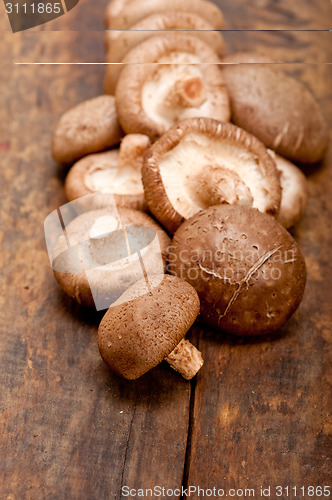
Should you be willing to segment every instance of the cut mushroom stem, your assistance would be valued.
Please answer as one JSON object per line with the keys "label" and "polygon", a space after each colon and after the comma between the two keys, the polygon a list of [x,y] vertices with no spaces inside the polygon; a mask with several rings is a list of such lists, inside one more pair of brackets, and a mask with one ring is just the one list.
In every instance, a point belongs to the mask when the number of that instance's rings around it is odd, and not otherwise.
{"label": "cut mushroom stem", "polygon": [[93,246],[93,247],[98,248],[102,245],[109,240],[110,233],[111,233],[119,229],[119,222],[114,216],[110,215],[105,215],[96,219],[95,223],[91,227],[89,233],[89,239]]}
{"label": "cut mushroom stem", "polygon": [[145,152],[151,144],[151,142],[148,136],[141,134],[129,134],[122,139],[119,152],[118,165],[118,171],[128,167],[128,166],[133,167],[140,170],[142,166],[143,160],[143,156]]}
{"label": "cut mushroom stem", "polygon": [[207,97],[207,93],[205,85],[201,77],[197,76],[184,75],[183,77],[178,79],[173,85],[170,90],[165,101],[168,106],[173,107],[173,106],[178,107],[199,107],[206,101]]}
{"label": "cut mushroom stem", "polygon": [[198,194],[199,192],[203,202],[206,206],[216,205],[225,203],[230,204],[238,204],[252,206],[253,202],[253,198],[249,187],[244,183],[236,172],[230,170],[217,165],[203,170],[205,171],[191,180],[192,187]]}
{"label": "cut mushroom stem", "polygon": [[201,352],[192,344],[187,339],[182,339],[178,345],[165,359],[174,370],[178,372],[187,380],[192,379],[197,373],[203,365],[203,360]]}

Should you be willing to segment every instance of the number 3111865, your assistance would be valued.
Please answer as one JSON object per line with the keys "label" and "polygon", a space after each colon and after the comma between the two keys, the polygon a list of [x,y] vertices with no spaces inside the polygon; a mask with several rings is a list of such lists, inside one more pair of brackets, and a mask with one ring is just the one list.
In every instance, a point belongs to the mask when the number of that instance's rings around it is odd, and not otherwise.
{"label": "number 3111865", "polygon": [[50,14],[54,13],[55,14],[61,14],[61,2],[55,3],[32,3],[28,5],[27,3],[20,4],[18,3],[9,3],[9,2],[5,4],[7,14],[17,13],[32,14],[38,13],[41,14],[45,13]]}

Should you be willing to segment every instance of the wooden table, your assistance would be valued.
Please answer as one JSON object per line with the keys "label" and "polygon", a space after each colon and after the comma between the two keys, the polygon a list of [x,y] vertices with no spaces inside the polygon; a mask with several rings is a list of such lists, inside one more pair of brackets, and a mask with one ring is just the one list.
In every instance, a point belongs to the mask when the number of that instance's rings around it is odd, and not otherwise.
{"label": "wooden table", "polygon": [[[77,102],[102,93],[103,65],[16,65],[12,62],[100,62],[104,61],[102,19],[106,0],[82,1],[66,16],[33,30],[12,35],[1,3],[1,105],[0,112],[1,204],[1,258],[2,270],[0,368],[0,491],[3,499],[120,499],[122,485],[137,489],[158,486],[174,489],[189,485],[204,488],[255,488],[255,497],[260,497],[260,486],[271,487],[271,498],[278,498],[275,487],[298,486],[298,498],[311,498],[307,492],[301,496],[300,486],[326,486],[329,481],[329,394],[328,351],[331,329],[331,282],[332,158],[331,149],[322,165],[307,169],[311,196],[306,215],[293,232],[303,251],[308,267],[308,282],[302,306],[285,327],[275,336],[243,340],[217,334],[199,326],[193,328],[190,337],[203,353],[205,365],[195,380],[188,384],[163,364],[135,382],[121,380],[111,373],[101,361],[96,344],[97,327],[100,316],[80,308],[61,292],[53,277],[44,243],[43,224],[46,215],[65,202],[63,188],[64,172],[56,166],[50,155],[51,130],[62,113]],[[259,47],[282,62],[295,62],[284,67],[314,89],[331,123],[332,111],[331,65],[298,63],[331,63],[331,33],[324,31],[332,27],[330,1],[218,0],[231,30],[265,29],[274,31],[227,31],[225,35],[228,51]],[[190,498],[204,498],[196,493]]]}

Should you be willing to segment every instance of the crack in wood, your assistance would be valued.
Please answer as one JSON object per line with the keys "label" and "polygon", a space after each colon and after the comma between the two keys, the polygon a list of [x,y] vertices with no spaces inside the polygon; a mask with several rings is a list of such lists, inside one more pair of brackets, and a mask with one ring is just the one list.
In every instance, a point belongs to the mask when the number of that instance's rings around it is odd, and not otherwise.
{"label": "crack in wood", "polygon": [[[188,488],[190,470],[190,466],[192,451],[192,441],[194,425],[194,418],[195,396],[197,380],[197,377],[194,377],[190,382],[190,394],[189,405],[188,426],[188,430],[186,448],[184,465],[183,472],[183,476],[181,488],[182,491]],[[178,500],[185,500],[186,496],[181,494]],[[197,343],[197,348],[199,348],[199,343]]]}
{"label": "crack in wood", "polygon": [[120,485],[119,500],[123,499],[122,498],[122,489],[124,485],[123,482],[125,469],[126,465],[127,457],[129,446],[132,430],[137,407],[136,404],[136,400],[134,404],[133,414],[130,423],[129,428],[128,439],[127,437],[126,447],[124,455],[123,465],[122,465]]}

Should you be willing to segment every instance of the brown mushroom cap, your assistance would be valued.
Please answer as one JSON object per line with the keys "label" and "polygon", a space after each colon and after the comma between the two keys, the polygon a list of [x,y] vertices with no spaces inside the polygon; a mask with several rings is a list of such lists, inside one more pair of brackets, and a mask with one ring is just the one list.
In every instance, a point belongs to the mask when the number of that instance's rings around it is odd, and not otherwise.
{"label": "brown mushroom cap", "polygon": [[[280,154],[294,161],[305,163],[313,163],[322,159],[328,144],[328,126],[318,103],[312,94],[302,83],[287,75],[283,71],[276,69],[275,65],[263,64],[258,63],[267,63],[267,58],[253,53],[238,53],[227,56],[223,61],[226,81],[230,96],[233,122],[256,136],[268,147]],[[255,64],[237,64],[240,63],[249,63],[258,62]]]}
{"label": "brown mushroom cap", "polygon": [[282,192],[280,208],[277,219],[286,229],[290,228],[302,218],[308,201],[308,183],[306,177],[300,169],[292,163],[276,154],[271,151],[277,167],[281,175],[280,178]]}
{"label": "brown mushroom cap", "polygon": [[71,201],[83,196],[96,193],[92,201],[89,197],[90,210],[106,207],[111,205],[122,206],[139,210],[146,210],[147,207],[144,196],[144,191],[141,176],[141,171],[143,160],[143,153],[149,147],[150,142],[147,136],[133,134],[125,136],[122,140],[119,151],[118,149],[86,156],[73,165],[66,178],[65,185],[65,192],[68,200]]}
{"label": "brown mushroom cap", "polygon": [[122,70],[116,90],[116,105],[120,123],[124,130],[128,133],[143,133],[154,139],[164,133],[168,128],[182,119],[200,116],[210,117],[224,121],[228,121],[230,117],[230,110],[228,96],[224,83],[222,72],[218,65],[208,63],[218,63],[218,57],[204,41],[194,36],[173,33],[152,37],[134,48],[123,61],[125,63],[140,62],[152,64],[129,64]]}
{"label": "brown mushroom cap", "polygon": [[182,225],[175,234],[169,253],[169,268],[171,273],[186,280],[197,290],[201,303],[201,312],[200,316],[205,323],[222,331],[238,335],[256,335],[269,333],[281,327],[295,311],[301,302],[305,286],[306,276],[305,262],[295,240],[274,218],[255,209],[241,206],[221,205],[212,207],[200,212]]}
{"label": "brown mushroom cap", "polygon": [[[80,304],[95,307],[94,297],[98,298],[99,304],[105,304],[105,308],[117,299],[126,289],[143,276],[141,261],[136,251],[129,254],[124,241],[123,231],[116,231],[125,225],[126,229],[130,226],[150,228],[154,231],[141,231],[132,235],[130,240],[129,247],[138,245],[141,249],[141,258],[146,269],[152,274],[158,274],[165,269],[167,250],[170,240],[168,236],[152,218],[140,211],[119,207],[116,213],[109,209],[94,210],[79,215],[66,226],[66,235],[60,236],[53,253],[52,264],[55,277],[65,292]],[[97,226],[106,222],[106,226],[102,234],[111,231],[109,242],[95,238],[93,232],[102,233]],[[158,238],[159,246],[154,243],[155,234]],[[114,222],[116,226],[111,229],[107,226]],[[160,251],[162,256],[162,263],[160,259]],[[68,248],[68,238],[70,243]]]}
{"label": "brown mushroom cap", "polygon": [[152,145],[145,155],[142,175],[146,201],[150,210],[171,234],[180,226],[182,222],[208,206],[222,203],[247,204],[274,215],[278,212],[281,196],[279,175],[274,162],[261,142],[243,130],[231,124],[203,118],[193,118],[174,126]]}
{"label": "brown mushroom cap", "polygon": [[98,346],[102,357],[106,364],[117,374],[128,379],[136,379],[157,365],[167,357],[180,342],[194,322],[199,312],[199,300],[196,292],[189,284],[184,281],[172,276],[165,275],[160,283],[160,276],[152,277],[149,290],[144,280],[135,284],[123,294],[119,305],[115,304],[107,311],[100,324],[98,332]]}
{"label": "brown mushroom cap", "polygon": [[[171,31],[176,29],[178,34],[189,34],[200,38],[207,43],[212,50],[219,56],[224,55],[225,47],[223,39],[219,32],[215,31],[210,23],[198,15],[193,13],[177,11],[168,11],[150,15],[130,28],[130,30],[118,32],[116,38],[113,31],[107,31],[105,37],[107,52],[107,63],[120,63],[130,51],[145,40],[155,35],[155,31]],[[113,95],[115,91],[116,85],[119,75],[123,69],[123,65],[111,65],[107,68],[104,88],[106,93]],[[178,30],[187,30],[182,32]]]}
{"label": "brown mushroom cap", "polygon": [[174,0],[130,0],[124,1],[121,9],[121,2],[110,2],[107,7],[105,13],[105,25],[107,30],[126,30],[144,18],[152,14],[163,12],[171,10],[176,11],[190,12],[199,15],[210,23],[215,30],[224,29],[224,18],[219,8],[210,1],[202,0],[181,0],[181,2]]}
{"label": "brown mushroom cap", "polygon": [[55,160],[60,164],[69,165],[81,158],[91,153],[102,151],[111,147],[120,142],[122,134],[118,122],[115,105],[115,100],[113,96],[102,95],[88,100],[81,103],[67,111],[60,119],[55,129],[52,142],[52,153]]}

